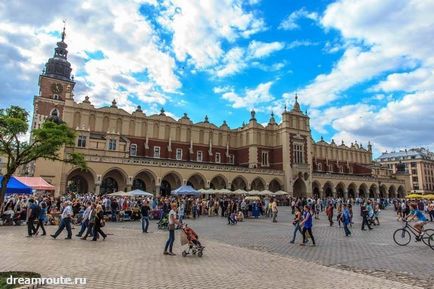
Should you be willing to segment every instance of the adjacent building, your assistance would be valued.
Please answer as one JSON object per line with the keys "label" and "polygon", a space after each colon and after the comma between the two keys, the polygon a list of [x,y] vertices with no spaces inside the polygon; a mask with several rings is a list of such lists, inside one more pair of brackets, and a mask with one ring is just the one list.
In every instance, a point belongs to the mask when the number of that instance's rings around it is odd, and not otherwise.
{"label": "adjacent building", "polygon": [[413,148],[413,149],[390,152],[383,153],[377,160],[379,162],[384,166],[393,174],[401,172],[407,172],[410,176],[410,191],[417,193],[434,193],[434,153],[424,148]]}
{"label": "adjacent building", "polygon": [[296,96],[293,107],[284,111],[281,116],[281,122],[277,123],[272,113],[266,126],[257,123],[255,111],[251,111],[248,123],[238,128],[230,128],[225,121],[221,124],[213,124],[206,115],[202,121],[195,123],[186,114],[177,120],[167,115],[163,108],[158,114],[146,115],[140,106],[132,113],[119,108],[115,100],[107,107],[95,107],[87,96],[79,104],[74,98],[75,81],[71,74],[71,66],[67,58],[68,51],[64,31],[53,56],[48,61],[44,71],[39,78],[39,93],[34,98],[33,128],[37,128],[49,117],[59,117],[77,132],[75,146],[64,148],[61,153],[79,152],[85,155],[90,170],[82,171],[67,164],[39,159],[34,166],[34,175],[43,177],[55,185],[57,194],[67,191],[90,192],[101,194],[119,190],[126,191],[137,188],[158,194],[166,194],[183,184],[189,184],[196,188],[262,190],[267,189],[273,191],[284,190],[297,196],[382,197],[404,196],[407,190],[403,175],[377,174],[373,168],[371,144],[364,147],[356,142],[349,145],[321,140],[315,141],[311,137],[310,118],[301,110]]}

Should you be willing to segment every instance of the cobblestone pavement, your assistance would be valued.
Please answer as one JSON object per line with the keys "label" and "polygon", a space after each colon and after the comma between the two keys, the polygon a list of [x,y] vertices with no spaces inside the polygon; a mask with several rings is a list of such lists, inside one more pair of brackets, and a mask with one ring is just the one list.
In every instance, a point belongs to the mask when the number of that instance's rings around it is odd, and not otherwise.
{"label": "cobblestone pavement", "polygon": [[[358,268],[364,259],[373,259],[375,264],[381,264],[377,259],[394,259],[385,263],[393,265],[396,259],[403,267],[415,264],[421,268],[430,260],[429,269],[423,269],[431,274],[434,251],[416,244],[398,250],[406,253],[398,254],[395,246],[385,241],[388,229],[367,232],[363,237],[354,230],[354,237],[344,242],[339,229],[322,226],[321,221],[316,224],[315,231],[319,246],[314,248],[288,244],[288,222],[273,224],[268,219],[256,220],[249,220],[236,226],[226,226],[222,218],[204,218],[187,222],[198,232],[206,247],[203,258],[189,256],[185,258],[179,256],[182,250],[177,232],[174,251],[179,254],[173,257],[161,255],[168,232],[157,231],[147,234],[140,233],[138,222],[120,223],[110,223],[104,228],[107,233],[111,233],[106,241],[92,242],[77,239],[65,240],[60,235],[57,241],[47,237],[24,238],[26,227],[0,227],[0,271],[13,270],[26,270],[39,272],[45,277],[87,277],[87,286],[64,286],[67,288],[268,288],[422,288],[403,282],[379,278],[362,270],[357,273],[344,267],[340,268],[330,266],[353,261]],[[407,255],[416,256],[420,263],[405,259]],[[57,228],[50,226],[47,232],[52,233]],[[362,239],[376,248],[369,248]],[[43,288],[62,288],[58,286],[47,286]],[[375,256],[381,251],[383,257]],[[150,228],[155,229],[156,225],[152,223]],[[286,209],[281,209],[282,216]],[[334,260],[328,263],[323,260]],[[328,267],[317,263],[325,263]]]}

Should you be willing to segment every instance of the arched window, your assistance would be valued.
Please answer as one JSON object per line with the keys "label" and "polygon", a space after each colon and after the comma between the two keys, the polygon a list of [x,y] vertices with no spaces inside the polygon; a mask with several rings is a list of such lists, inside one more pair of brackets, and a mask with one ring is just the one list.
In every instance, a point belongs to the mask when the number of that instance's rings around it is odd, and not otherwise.
{"label": "arched window", "polygon": [[50,115],[50,116],[55,117],[60,117],[60,114],[57,108],[55,108],[51,110]]}
{"label": "arched window", "polygon": [[130,156],[137,156],[137,144],[131,144],[130,147]]}
{"label": "arched window", "polygon": [[59,95],[55,94],[54,93],[52,98],[55,100],[59,100],[60,99]]}
{"label": "arched window", "polygon": [[318,163],[317,165],[317,169],[318,171],[322,171],[322,163]]}

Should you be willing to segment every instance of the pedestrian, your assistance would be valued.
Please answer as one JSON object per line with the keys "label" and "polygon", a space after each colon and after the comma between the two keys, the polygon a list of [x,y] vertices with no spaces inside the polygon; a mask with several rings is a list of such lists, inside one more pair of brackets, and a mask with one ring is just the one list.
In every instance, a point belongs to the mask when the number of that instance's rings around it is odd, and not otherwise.
{"label": "pedestrian", "polygon": [[49,235],[53,238],[56,239],[59,234],[66,228],[67,232],[67,237],[64,239],[72,239],[71,221],[72,219],[73,214],[72,210],[71,203],[70,201],[66,201],[65,203],[64,201],[64,207],[63,211],[61,215],[61,221],[58,230],[53,235]]}
{"label": "pedestrian", "polygon": [[341,214],[341,220],[343,224],[344,228],[345,236],[348,237],[351,235],[351,231],[349,230],[348,226],[351,222],[351,217],[349,209],[347,204],[344,204],[343,206],[343,210]]}
{"label": "pedestrian", "polygon": [[89,216],[92,209],[92,204],[89,200],[87,203],[87,206],[83,214],[82,220],[81,223],[81,228],[79,232],[76,236],[78,237],[82,237],[82,235],[89,226]]}
{"label": "pedestrian", "polygon": [[104,215],[104,213],[101,205],[97,205],[96,208],[95,221],[93,237],[92,241],[96,241],[100,233],[103,238],[103,240],[105,240],[107,236],[102,230],[101,228],[105,226]]}
{"label": "pedestrian", "polygon": [[328,218],[330,225],[331,226],[333,226],[333,208],[334,210],[332,203],[329,203],[329,204],[326,210],[326,214]]}
{"label": "pedestrian", "polygon": [[149,219],[149,214],[150,208],[147,200],[144,200],[141,207],[141,216],[142,232],[144,233],[148,233]]}
{"label": "pedestrian", "polygon": [[85,240],[86,240],[88,236],[92,236],[93,238],[94,232],[94,228],[96,217],[96,206],[93,202],[91,205],[91,208],[89,212],[88,222],[86,234],[80,239]]}
{"label": "pedestrian", "polygon": [[368,209],[366,203],[364,202],[361,206],[361,207],[362,225],[361,230],[365,231],[365,225],[370,229],[368,230],[372,230],[372,228],[369,223],[368,220]]}
{"label": "pedestrian", "polygon": [[166,243],[165,248],[163,254],[166,255],[174,256],[173,249],[173,245],[175,238],[175,225],[180,223],[179,222],[176,218],[176,211],[177,207],[176,203],[172,203],[171,208],[173,208],[169,211],[168,218],[168,223],[169,237]]}
{"label": "pedestrian", "polygon": [[300,224],[300,226],[303,226],[302,235],[303,233],[303,243],[299,245],[303,246],[307,243],[306,232],[308,232],[312,241],[312,245],[310,246],[316,246],[316,245],[312,231],[313,223],[312,216],[309,206],[305,205],[304,208],[303,219]]}
{"label": "pedestrian", "polygon": [[277,222],[277,218],[278,210],[277,203],[275,199],[273,199],[271,203],[271,209],[273,217],[272,223],[273,222]]}
{"label": "pedestrian", "polygon": [[26,220],[27,218],[27,225],[28,233],[27,237],[31,237],[32,235],[36,234],[36,230],[34,226],[35,220],[39,217],[40,211],[40,207],[35,203],[34,199],[30,198],[28,202],[29,203],[28,206]]}
{"label": "pedestrian", "polygon": [[39,204],[40,210],[40,212],[38,218],[36,229],[35,230],[37,235],[39,227],[41,227],[41,228],[43,232],[41,235],[41,236],[45,236],[46,235],[46,231],[44,227],[44,223],[47,217],[47,204],[45,200],[44,198]]}
{"label": "pedestrian", "polygon": [[297,232],[301,232],[299,233],[302,234],[302,229],[301,231],[300,223],[302,220],[302,215],[301,211],[299,207],[296,207],[295,210],[295,214],[294,219],[292,223],[294,227],[293,232],[293,238],[290,242],[291,244],[295,243],[295,239],[296,239]]}
{"label": "pedestrian", "polygon": [[432,201],[428,206],[428,212],[430,217],[430,221],[433,222],[434,218],[434,201]]}

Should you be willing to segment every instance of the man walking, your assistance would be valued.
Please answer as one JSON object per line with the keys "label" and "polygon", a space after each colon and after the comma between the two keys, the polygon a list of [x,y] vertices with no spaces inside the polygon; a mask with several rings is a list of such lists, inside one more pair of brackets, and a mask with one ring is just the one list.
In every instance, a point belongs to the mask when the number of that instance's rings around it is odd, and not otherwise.
{"label": "man walking", "polygon": [[34,224],[35,220],[39,217],[40,211],[40,207],[36,204],[35,203],[33,199],[29,199],[29,203],[27,213],[27,222],[28,236],[26,237],[30,237],[34,234],[36,234],[36,230],[34,226]]}
{"label": "man walking", "polygon": [[150,208],[147,200],[144,200],[141,207],[141,214],[142,218],[141,220],[142,228],[142,232],[144,233],[148,233],[149,219],[149,212]]}
{"label": "man walking", "polygon": [[361,230],[365,231],[365,225],[370,229],[368,230],[372,230],[372,228],[369,223],[368,220],[368,209],[366,203],[364,202],[361,206],[362,225],[362,226]]}
{"label": "man walking", "polygon": [[56,239],[59,234],[66,228],[67,232],[67,237],[64,239],[70,239],[72,238],[71,221],[73,213],[72,211],[71,202],[67,200],[64,204],[64,208],[61,217],[61,222],[58,229],[54,235],[49,235],[53,238]]}
{"label": "man walking", "polygon": [[82,235],[88,227],[89,225],[89,217],[91,210],[91,204],[92,204],[89,200],[87,203],[87,206],[83,214],[83,216],[81,224],[81,228],[79,232],[76,236],[78,237],[82,237]]}
{"label": "man walking", "polygon": [[326,214],[328,218],[330,225],[331,226],[333,226],[333,211],[334,209],[332,203],[329,203],[329,204],[326,210]]}
{"label": "man walking", "polygon": [[346,204],[343,205],[343,210],[341,214],[341,219],[344,226],[344,230],[346,237],[350,236],[351,235],[351,231],[349,230],[348,225],[349,225],[351,221],[351,216],[348,207],[348,205]]}

